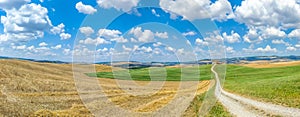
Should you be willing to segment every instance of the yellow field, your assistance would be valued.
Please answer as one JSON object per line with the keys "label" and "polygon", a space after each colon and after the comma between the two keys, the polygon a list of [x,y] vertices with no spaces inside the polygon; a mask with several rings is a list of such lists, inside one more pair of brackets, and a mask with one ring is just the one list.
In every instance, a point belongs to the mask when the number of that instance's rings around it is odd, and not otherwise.
{"label": "yellow field", "polygon": [[[73,77],[72,64],[59,64],[41,63],[18,60],[0,60],[0,115],[11,116],[93,116],[91,114],[81,101],[76,89]],[[162,107],[171,101],[176,93],[180,82],[166,82],[161,90],[156,93],[145,98],[144,96],[136,96],[127,94],[121,95],[117,95],[124,93],[124,89],[120,89],[116,83],[116,80],[108,79],[98,79],[99,82],[103,90],[102,90],[107,96],[109,100],[120,107],[136,112],[152,112]],[[197,94],[207,91],[210,81],[202,81],[199,85]],[[96,65],[96,71],[110,71],[112,67],[103,65]],[[150,82],[136,81],[135,82],[141,85],[145,85]]]}
{"label": "yellow field", "polygon": [[248,67],[257,68],[271,68],[278,67],[291,66],[300,65],[300,61],[283,62],[277,62],[271,63],[267,61],[255,61],[257,62],[253,62],[248,64],[241,64],[239,65]]}

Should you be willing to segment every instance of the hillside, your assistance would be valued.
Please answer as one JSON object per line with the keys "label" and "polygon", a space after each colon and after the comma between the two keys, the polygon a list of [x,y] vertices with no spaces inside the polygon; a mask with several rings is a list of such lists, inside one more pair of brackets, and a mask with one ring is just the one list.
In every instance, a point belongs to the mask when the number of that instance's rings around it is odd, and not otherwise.
{"label": "hillside", "polygon": [[[91,114],[81,101],[76,89],[73,77],[72,64],[64,64],[44,63],[21,60],[9,59],[0,59],[0,112],[0,116],[93,116]],[[93,100],[96,101],[111,102],[125,109],[128,109],[137,112],[152,112],[162,107],[173,99],[179,86],[179,82],[165,82],[164,86],[160,91],[153,95],[137,96],[125,94],[120,94],[120,92],[136,90],[145,90],[131,86],[127,81],[123,81],[123,85],[131,88],[123,89],[116,87],[115,80],[109,79],[99,79],[100,85],[104,87],[103,91],[110,100],[102,100],[105,98],[98,100]],[[197,92],[200,95],[207,91],[210,81],[207,80],[200,83]],[[112,67],[104,65],[96,65],[96,72],[110,72]],[[102,103],[97,103],[91,102],[87,105],[96,105],[104,108],[106,105]],[[194,108],[190,108],[184,112],[188,115],[193,113]],[[140,81],[136,83],[144,85],[149,83],[147,82]],[[220,108],[216,111],[221,111],[223,114],[223,108]],[[194,102],[188,102],[182,101],[185,103],[190,103],[194,104]],[[155,89],[147,89],[151,91]],[[181,94],[185,96],[185,93]],[[223,106],[217,105],[221,107]]]}

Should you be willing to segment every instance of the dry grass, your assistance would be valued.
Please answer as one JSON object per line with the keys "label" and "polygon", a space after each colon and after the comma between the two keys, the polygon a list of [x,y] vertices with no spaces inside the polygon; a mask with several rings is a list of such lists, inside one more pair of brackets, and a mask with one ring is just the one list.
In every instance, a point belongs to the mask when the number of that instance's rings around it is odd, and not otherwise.
{"label": "dry grass", "polygon": [[[0,116],[4,115],[7,116],[93,116],[83,104],[78,95],[73,78],[72,64],[59,64],[41,63],[18,60],[0,60]],[[123,108],[138,112],[152,112],[162,107],[173,99],[180,82],[165,82],[161,90],[154,94],[150,95],[146,98],[143,96],[135,96],[127,94],[117,96],[116,94],[126,93],[122,89],[118,88],[116,81],[112,79],[98,79],[103,91],[113,103]],[[203,81],[199,85],[197,94],[207,91],[210,81]],[[95,65],[98,72],[102,71],[111,71],[112,67],[103,65]],[[142,86],[146,85],[150,82],[140,81],[135,81]]]}
{"label": "dry grass", "polygon": [[76,105],[82,105],[82,104],[76,90],[72,76],[72,65],[68,64],[60,64],[40,63],[27,61],[15,60],[0,60],[0,87],[1,91],[0,100],[0,113],[6,116],[30,116],[28,115],[37,116],[43,114],[47,115],[51,114],[56,116],[59,110],[65,110],[65,112],[79,113],[79,114],[91,115],[86,109],[82,112],[82,108],[78,109],[73,106]]}
{"label": "dry grass", "polygon": [[277,62],[271,63],[267,61],[258,61],[260,62],[255,62],[247,64],[241,64],[239,65],[248,67],[257,68],[269,68],[280,67],[291,66],[300,65],[300,61],[296,61],[284,62]]}

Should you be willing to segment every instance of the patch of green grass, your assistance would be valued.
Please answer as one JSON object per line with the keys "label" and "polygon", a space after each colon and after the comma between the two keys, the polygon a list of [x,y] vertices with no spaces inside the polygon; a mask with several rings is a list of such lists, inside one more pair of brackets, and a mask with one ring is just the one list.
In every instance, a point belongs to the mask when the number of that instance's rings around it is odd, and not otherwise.
{"label": "patch of green grass", "polygon": [[[191,116],[195,117],[199,116],[199,112],[198,112],[205,98],[206,93],[202,93],[204,94],[197,95],[191,103],[191,104],[187,109],[183,115],[183,117],[191,117]],[[221,103],[217,102],[205,116],[206,117],[232,117],[232,115],[223,107]]]}
{"label": "patch of green grass", "polygon": [[[210,72],[211,65],[201,65],[203,66],[199,66],[199,68],[194,67],[180,68],[142,68],[138,69],[122,70],[111,72],[103,72],[91,73],[87,73],[85,74],[91,77],[106,78],[116,79],[127,80],[132,80],[149,81],[151,80],[156,81],[186,81],[205,80],[210,80],[211,78],[211,70]],[[200,70],[200,74],[199,76],[199,72]]]}
{"label": "patch of green grass", "polygon": [[232,92],[263,101],[270,102],[277,104],[281,104],[281,105],[293,107],[300,108],[300,66],[279,67],[275,68],[254,68],[232,65],[228,65],[227,68],[226,80],[225,81],[224,88],[229,91]]}

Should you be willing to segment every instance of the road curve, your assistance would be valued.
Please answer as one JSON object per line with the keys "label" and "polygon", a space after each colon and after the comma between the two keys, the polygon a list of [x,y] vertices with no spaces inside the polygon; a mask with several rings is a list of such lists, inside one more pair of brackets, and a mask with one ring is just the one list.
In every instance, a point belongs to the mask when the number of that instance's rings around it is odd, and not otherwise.
{"label": "road curve", "polygon": [[216,84],[215,94],[217,98],[225,107],[232,114],[239,117],[246,117],[244,116],[250,117],[272,115],[276,115],[288,117],[300,117],[300,109],[287,107],[282,106],[269,103],[263,102],[258,101],[243,97],[224,91],[220,84],[220,82],[218,74],[214,69],[216,65],[217,64],[214,64],[211,69],[215,76]]}

